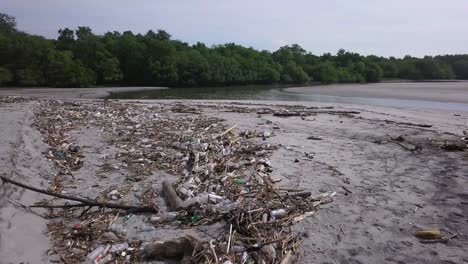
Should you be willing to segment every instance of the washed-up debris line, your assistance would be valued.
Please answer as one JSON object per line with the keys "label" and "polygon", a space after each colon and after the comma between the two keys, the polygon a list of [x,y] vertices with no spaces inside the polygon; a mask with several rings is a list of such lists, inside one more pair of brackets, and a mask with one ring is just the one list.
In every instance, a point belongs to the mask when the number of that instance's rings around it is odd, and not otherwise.
{"label": "washed-up debris line", "polygon": [[23,103],[31,100],[32,99],[28,97],[18,96],[2,96],[4,97],[0,97],[0,103],[4,104],[19,103]]}
{"label": "washed-up debris line", "polygon": [[[52,160],[58,169],[54,182],[49,189],[50,191],[61,192],[63,188],[63,176],[69,175],[73,178],[73,171],[79,170],[82,166],[83,162],[83,157],[80,152],[80,147],[72,142],[72,138],[67,135],[66,133],[83,125],[83,113],[79,111],[52,111],[60,105],[54,107],[42,104],[40,110],[34,115],[37,117],[41,117],[34,120],[34,124],[39,131],[45,136],[45,141],[50,147],[46,154],[47,158]],[[64,104],[69,104],[73,107],[73,103],[61,103]]]}
{"label": "washed-up debris line", "polygon": [[[163,182],[163,194],[172,212],[162,212],[148,217],[148,230],[170,222],[184,228],[220,222],[225,224],[224,230],[217,238],[207,241],[192,237],[183,237],[161,243],[152,243],[142,246],[142,241],[126,240],[124,233],[116,236],[109,233],[118,217],[132,218],[132,213],[106,209],[93,210],[73,208],[50,208],[48,230],[54,244],[54,249],[65,263],[87,262],[92,263],[105,263],[112,261],[117,263],[141,261],[162,258],[177,258],[186,263],[290,263],[300,257],[301,235],[290,230],[292,225],[317,213],[320,205],[331,202],[336,193],[324,193],[316,195],[304,190],[281,188],[276,186],[279,179],[270,178],[274,166],[269,158],[277,148],[263,140],[274,135],[271,131],[244,131],[239,125],[227,126],[222,119],[205,116],[201,107],[189,107],[182,104],[150,104],[92,101],[77,101],[41,100],[35,116],[35,124],[50,146],[46,156],[53,161],[59,171],[52,182],[49,191],[62,192],[64,177],[71,177],[83,164],[83,153],[68,132],[93,125],[105,134],[108,142],[119,150],[112,158],[119,161],[120,165],[103,166],[96,176],[110,170],[126,169],[126,183],[119,183],[120,189],[105,189],[98,196],[117,201],[123,193],[131,191],[129,183],[143,181],[155,171],[163,170],[179,177],[172,182]],[[139,203],[156,207],[155,201],[158,194],[148,188],[140,198]],[[286,113],[287,109],[283,107],[278,112],[270,111],[269,114]],[[231,111],[239,112],[238,106],[232,106]],[[40,204],[47,204],[55,201],[44,201]]]}

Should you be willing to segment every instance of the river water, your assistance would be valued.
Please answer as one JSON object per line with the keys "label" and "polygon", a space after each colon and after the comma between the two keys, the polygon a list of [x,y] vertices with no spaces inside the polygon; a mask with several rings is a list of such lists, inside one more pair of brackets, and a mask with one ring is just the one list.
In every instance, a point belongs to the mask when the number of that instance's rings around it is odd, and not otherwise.
{"label": "river water", "polygon": [[256,85],[242,86],[183,88],[174,88],[157,90],[114,93],[108,98],[117,99],[207,99],[230,100],[260,100],[283,101],[296,101],[342,103],[364,105],[371,105],[404,108],[436,109],[468,112],[468,82],[429,82],[427,83],[383,83],[360,85],[339,85],[298,87],[274,86],[260,86]]}

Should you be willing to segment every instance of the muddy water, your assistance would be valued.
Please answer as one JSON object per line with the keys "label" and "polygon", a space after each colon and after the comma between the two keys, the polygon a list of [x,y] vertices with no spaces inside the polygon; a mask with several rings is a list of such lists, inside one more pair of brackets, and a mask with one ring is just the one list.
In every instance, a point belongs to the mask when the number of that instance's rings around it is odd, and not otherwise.
{"label": "muddy water", "polygon": [[283,101],[299,101],[341,103],[364,105],[373,105],[390,107],[436,109],[468,112],[468,82],[428,82],[426,83],[389,83],[340,85],[297,87],[267,86],[254,86],[207,87],[191,88],[178,88],[148,91],[114,93],[109,98],[122,99],[204,99],[237,100],[260,100]]}

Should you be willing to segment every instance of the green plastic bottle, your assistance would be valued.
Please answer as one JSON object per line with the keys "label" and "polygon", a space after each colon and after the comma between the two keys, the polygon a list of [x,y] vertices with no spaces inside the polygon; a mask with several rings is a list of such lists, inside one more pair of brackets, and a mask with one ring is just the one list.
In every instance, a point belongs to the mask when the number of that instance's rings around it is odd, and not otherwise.
{"label": "green plastic bottle", "polygon": [[203,218],[201,217],[203,216],[199,215],[196,214],[191,217],[191,222],[193,223],[197,222]]}

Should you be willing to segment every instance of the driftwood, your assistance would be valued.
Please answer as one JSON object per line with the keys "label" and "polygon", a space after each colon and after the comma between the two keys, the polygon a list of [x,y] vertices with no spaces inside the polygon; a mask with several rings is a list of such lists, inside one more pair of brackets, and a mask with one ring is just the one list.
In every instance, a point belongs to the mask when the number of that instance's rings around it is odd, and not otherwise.
{"label": "driftwood", "polygon": [[382,120],[388,124],[393,124],[404,125],[420,127],[425,128],[429,128],[433,127],[433,125],[427,124],[412,123],[408,122],[402,122],[390,120]]}
{"label": "driftwood", "polygon": [[305,192],[288,193],[287,196],[292,197],[299,197],[306,198],[311,196],[312,194],[312,193],[308,191],[303,191]]}
{"label": "driftwood", "polygon": [[183,203],[181,198],[178,196],[171,183],[167,181],[163,181],[162,186],[162,192],[164,196],[164,198],[168,206],[171,210],[175,211],[181,208]]}
{"label": "driftwood", "polygon": [[315,111],[308,111],[308,113],[317,114],[323,114],[340,115],[359,114],[362,112],[358,111],[354,111],[336,110],[317,110]]}
{"label": "driftwood", "polygon": [[300,112],[276,112],[278,113],[273,113],[273,116],[282,117],[301,116],[305,115],[304,113]]}
{"label": "driftwood", "polygon": [[331,110],[315,110],[311,111],[305,111],[301,112],[297,111],[291,112],[277,112],[273,113],[273,116],[282,117],[301,116],[299,117],[305,116],[309,116],[315,114],[322,114],[341,115],[345,115],[360,114],[360,112],[358,111],[349,111]]}
{"label": "driftwood", "polygon": [[100,207],[116,209],[128,210],[134,212],[142,212],[157,213],[156,209],[149,207],[145,207],[125,205],[112,203],[98,202],[94,200],[76,197],[52,192],[45,190],[40,189],[30,186],[24,184],[7,178],[3,176],[0,177],[3,183],[9,183],[32,191],[55,197],[68,200],[80,202],[82,204],[62,205],[56,205],[58,206],[50,205],[35,205],[30,207],[58,208],[86,207]]}
{"label": "driftwood", "polygon": [[374,143],[379,144],[387,144],[392,143],[398,145],[404,149],[409,151],[412,152],[420,152],[422,151],[422,147],[421,145],[409,143],[406,139],[402,136],[401,135],[395,138],[394,138],[387,134],[388,138],[389,136],[391,140],[390,141],[384,140],[378,140],[374,141]]}
{"label": "driftwood", "polygon": [[447,151],[464,151],[467,147],[467,145],[464,141],[460,140],[453,140],[451,141],[445,141],[441,148]]}

